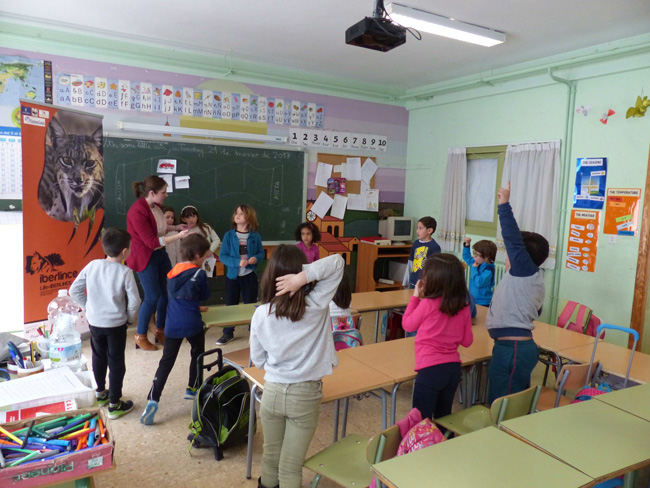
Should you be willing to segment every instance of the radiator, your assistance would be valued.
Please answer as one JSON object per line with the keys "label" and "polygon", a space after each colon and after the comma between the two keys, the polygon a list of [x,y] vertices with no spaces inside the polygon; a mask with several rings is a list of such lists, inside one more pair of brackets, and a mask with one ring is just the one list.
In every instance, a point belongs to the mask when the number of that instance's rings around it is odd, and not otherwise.
{"label": "radiator", "polygon": [[[499,283],[503,276],[505,272],[505,263],[495,263],[495,287]],[[471,272],[471,267],[467,266],[465,269],[465,275],[466,281],[469,285],[470,276]]]}

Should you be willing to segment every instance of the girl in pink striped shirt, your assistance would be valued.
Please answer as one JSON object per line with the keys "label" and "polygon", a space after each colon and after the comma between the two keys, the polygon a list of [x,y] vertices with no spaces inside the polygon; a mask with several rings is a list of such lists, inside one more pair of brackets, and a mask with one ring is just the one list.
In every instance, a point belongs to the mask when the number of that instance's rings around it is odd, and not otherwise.
{"label": "girl in pink striped shirt", "polygon": [[302,222],[297,228],[295,232],[296,241],[300,241],[296,245],[305,253],[309,264],[319,259],[320,253],[319,247],[316,243],[320,241],[320,232],[318,228],[315,224],[308,222]]}
{"label": "girl in pink striped shirt", "polygon": [[464,272],[461,262],[452,254],[435,254],[425,261],[421,279],[416,284],[413,295],[404,314],[402,324],[405,331],[417,333],[415,343],[416,377],[412,403],[414,407],[419,409],[423,418],[427,417],[433,419],[442,417],[451,413],[453,399],[461,377],[461,362],[458,350],[459,345],[466,347],[472,345],[473,339],[470,311],[467,301],[467,290]]}

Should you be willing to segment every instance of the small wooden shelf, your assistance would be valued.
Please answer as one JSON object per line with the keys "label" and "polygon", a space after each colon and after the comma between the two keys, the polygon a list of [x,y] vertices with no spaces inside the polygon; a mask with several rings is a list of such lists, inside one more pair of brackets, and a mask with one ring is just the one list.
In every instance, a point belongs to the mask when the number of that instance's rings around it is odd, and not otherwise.
{"label": "small wooden shelf", "polygon": [[361,241],[358,248],[356,286],[356,292],[379,291],[397,290],[402,289],[401,283],[387,284],[377,282],[375,279],[383,276],[374,277],[375,263],[381,259],[386,259],[405,263],[409,257],[412,245],[411,243],[400,245],[377,245]]}

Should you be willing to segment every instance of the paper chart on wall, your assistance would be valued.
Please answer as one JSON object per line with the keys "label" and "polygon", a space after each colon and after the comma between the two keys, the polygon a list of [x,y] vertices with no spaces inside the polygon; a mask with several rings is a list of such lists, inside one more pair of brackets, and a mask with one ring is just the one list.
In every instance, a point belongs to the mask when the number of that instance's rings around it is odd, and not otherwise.
{"label": "paper chart on wall", "polygon": [[369,211],[378,212],[378,204],[379,190],[374,189],[370,189],[358,194],[348,194],[348,201],[347,206],[348,210]]}
{"label": "paper chart on wall", "polygon": [[638,216],[640,208],[641,189],[617,188],[607,188],[606,209],[604,228],[603,233],[625,236],[635,236],[638,229]]}
{"label": "paper chart on wall", "polygon": [[348,201],[348,197],[340,194],[336,194],[334,198],[333,204],[331,210],[331,216],[341,219],[344,219],[346,207]]}
{"label": "paper chart on wall", "polygon": [[600,211],[572,210],[570,224],[565,265],[568,268],[578,271],[594,272],[596,261]]}
{"label": "paper chart on wall", "polygon": [[331,177],[333,166],[329,164],[319,162],[317,165],[317,168],[315,180],[315,186],[327,187],[327,180]]}
{"label": "paper chart on wall", "polygon": [[372,178],[377,170],[377,164],[373,162],[370,158],[367,158],[363,164],[361,171],[361,180],[369,184]]}
{"label": "paper chart on wall", "polygon": [[324,218],[331,207],[334,200],[324,192],[321,192],[317,199],[312,207],[312,211],[320,218]]}
{"label": "paper chart on wall", "polygon": [[347,179],[353,181],[357,181],[361,180],[361,158],[347,158]]}

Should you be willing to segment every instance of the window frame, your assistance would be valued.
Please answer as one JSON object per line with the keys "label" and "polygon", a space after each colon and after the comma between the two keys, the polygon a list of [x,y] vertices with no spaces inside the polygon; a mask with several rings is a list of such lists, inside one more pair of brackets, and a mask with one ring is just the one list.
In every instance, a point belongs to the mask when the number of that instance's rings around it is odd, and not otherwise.
{"label": "window frame", "polygon": [[507,145],[496,145],[494,146],[466,147],[466,158],[469,162],[470,160],[493,159],[497,159],[497,165],[496,186],[494,190],[495,202],[493,212],[493,222],[488,222],[478,221],[465,219],[465,228],[466,234],[471,234],[492,237],[496,237],[497,223],[497,212],[498,200],[496,196],[502,180],[502,175],[504,167]]}

